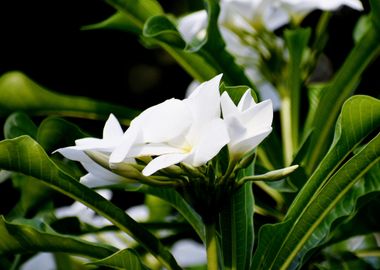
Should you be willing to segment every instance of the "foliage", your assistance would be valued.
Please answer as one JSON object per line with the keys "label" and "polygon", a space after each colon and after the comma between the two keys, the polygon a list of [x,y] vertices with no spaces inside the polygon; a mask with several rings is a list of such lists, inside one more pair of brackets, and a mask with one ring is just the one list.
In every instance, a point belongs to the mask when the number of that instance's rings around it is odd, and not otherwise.
{"label": "foliage", "polygon": [[[0,214],[0,269],[23,269],[29,260],[41,252],[53,253],[57,270],[64,266],[68,269],[215,269],[336,269],[343,266],[352,269],[380,269],[378,208],[380,191],[380,102],[376,96],[358,94],[361,78],[370,65],[380,55],[380,6],[377,0],[370,1],[368,14],[363,13],[353,33],[355,42],[349,54],[332,77],[319,82],[313,80],[318,70],[324,69],[325,47],[329,40],[326,29],[337,7],[309,6],[298,2],[298,9],[286,0],[281,0],[286,9],[278,8],[276,16],[287,15],[286,20],[270,24],[265,4],[244,4],[243,8],[251,12],[252,18],[247,18],[245,13],[228,15],[242,7],[215,0],[204,1],[204,10],[195,14],[187,10],[180,15],[168,14],[158,0],[106,0],[107,4],[116,9],[114,15],[102,22],[82,27],[83,31],[121,31],[138,39],[146,50],[155,49],[170,55],[197,83],[207,82],[195,89],[211,92],[213,87],[217,98],[208,100],[206,96],[188,106],[191,97],[180,101],[174,100],[152,107],[154,123],[148,123],[145,111],[96,100],[92,98],[57,93],[47,89],[18,70],[5,73],[0,78],[0,116],[6,119],[3,130],[4,138],[0,143],[0,186],[18,194],[17,202],[0,199],[9,211]],[[178,161],[146,173],[146,168],[163,156],[160,152],[147,152],[156,147],[172,143],[172,136],[165,133],[164,141],[157,139],[166,126],[184,125],[180,135],[174,138],[176,151],[181,151],[178,141],[184,136],[188,139],[194,125],[198,133],[213,129],[210,121],[202,128],[196,126],[205,113],[186,126],[187,120],[167,123],[167,111],[175,121],[178,110],[169,111],[168,103],[177,101],[186,114],[188,108],[207,112],[216,103],[217,119],[226,124],[231,139],[238,138],[235,146],[223,137],[224,125],[209,140],[208,145],[220,142],[213,155],[200,165],[189,155]],[[142,220],[110,197],[101,194],[103,188],[124,199],[144,198],[143,207],[148,213]],[[176,252],[176,245],[189,237],[196,254],[200,250],[202,260],[189,265]],[[125,145],[139,146],[139,151],[150,154],[114,158],[114,147],[124,150]],[[102,139],[89,138],[94,131],[82,127],[96,125],[108,118]],[[302,21],[313,9],[321,9],[317,25],[304,27]],[[232,136],[230,130],[235,128],[257,143],[244,146],[243,152],[236,151],[238,145],[248,138],[240,135]],[[274,120],[265,112],[270,104],[263,100],[269,90],[273,92]],[[94,149],[85,144],[95,142],[103,147]],[[97,184],[90,181],[91,177],[99,178]],[[187,142],[192,148],[201,143]],[[258,19],[254,15],[256,11],[262,14]],[[271,135],[258,145],[271,131]]]}

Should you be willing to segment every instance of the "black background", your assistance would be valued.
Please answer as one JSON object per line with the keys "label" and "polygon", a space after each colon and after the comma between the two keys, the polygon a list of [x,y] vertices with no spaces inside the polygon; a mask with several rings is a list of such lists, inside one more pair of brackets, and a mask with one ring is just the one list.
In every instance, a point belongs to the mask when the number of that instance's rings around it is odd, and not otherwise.
{"label": "black background", "polygon": [[[0,0],[0,75],[11,70],[20,70],[40,84],[54,91],[76,95],[83,95],[139,109],[143,109],[171,97],[182,98],[187,86],[191,81],[191,77],[182,70],[169,55],[159,49],[149,50],[143,47],[136,36],[128,33],[106,30],[83,31],[80,27],[104,20],[114,13],[114,9],[103,0],[69,0],[65,1],[29,0]],[[360,13],[347,8],[344,8],[334,14],[329,27],[330,39],[325,52],[331,60],[334,69],[338,68],[352,46],[352,30]],[[179,14],[190,8],[192,9],[202,5],[202,1],[175,1],[168,0],[160,2],[168,13]],[[368,93],[379,87],[379,83],[374,74],[379,67],[378,61],[365,73],[360,92]],[[305,21],[305,25],[314,26],[319,13],[314,11]],[[368,4],[365,0],[365,12],[368,12]]]}

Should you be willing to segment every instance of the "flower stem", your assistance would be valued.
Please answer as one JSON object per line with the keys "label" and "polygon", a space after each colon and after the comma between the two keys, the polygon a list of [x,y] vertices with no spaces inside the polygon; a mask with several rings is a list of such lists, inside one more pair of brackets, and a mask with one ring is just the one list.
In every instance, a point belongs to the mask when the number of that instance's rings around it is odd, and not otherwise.
{"label": "flower stem", "polygon": [[282,98],[281,110],[280,111],[281,131],[282,135],[283,151],[285,166],[286,166],[290,165],[292,161],[293,151],[292,131],[291,114],[291,103],[290,96],[285,94]]}
{"label": "flower stem", "polygon": [[206,240],[207,260],[208,270],[218,270],[218,245],[216,236],[215,223],[211,223],[213,224],[206,224]]}

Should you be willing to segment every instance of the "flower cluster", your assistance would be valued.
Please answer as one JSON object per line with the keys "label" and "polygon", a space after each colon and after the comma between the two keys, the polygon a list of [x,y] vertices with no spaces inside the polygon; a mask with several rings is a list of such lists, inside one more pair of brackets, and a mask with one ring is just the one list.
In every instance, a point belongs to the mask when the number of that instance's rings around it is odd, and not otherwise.
{"label": "flower cluster", "polygon": [[[265,67],[266,63],[271,62],[282,63],[287,57],[287,53],[284,47],[284,40],[280,37],[274,34],[274,31],[287,24],[291,23],[295,25],[299,25],[305,16],[315,10],[332,11],[337,9],[342,6],[347,6],[356,10],[363,10],[362,3],[358,0],[255,0],[220,0],[220,14],[218,20],[219,29],[226,44],[226,48],[235,58],[236,63],[243,67],[247,76],[256,86],[260,93],[261,99],[271,99],[275,110],[279,109],[280,105],[280,98],[278,94],[276,82],[273,81],[272,77],[280,77],[281,71],[277,75],[273,75],[274,72],[273,67]],[[184,40],[189,44],[197,44],[206,37],[206,31],[208,18],[206,10],[200,10],[187,15],[179,19],[178,24],[178,28]],[[270,75],[266,74],[270,69]]]}
{"label": "flower cluster", "polygon": [[[236,163],[248,153],[258,146],[271,131],[273,113],[272,104],[270,99],[256,104],[251,95],[251,90],[247,89],[236,106],[227,91],[220,94],[219,88],[222,75],[219,75],[199,85],[189,97],[182,100],[176,99],[169,99],[144,111],[132,121],[129,128],[123,133],[121,126],[113,115],[110,116],[105,125],[102,139],[94,138],[86,138],[77,140],[75,146],[58,149],[57,151],[69,159],[79,161],[89,173],[82,179],[87,185],[94,186],[105,185],[125,178],[143,181],[163,170],[181,171],[181,165],[193,171],[212,160],[219,153],[223,147],[228,146],[229,160]],[[144,160],[144,166],[139,161]]]}

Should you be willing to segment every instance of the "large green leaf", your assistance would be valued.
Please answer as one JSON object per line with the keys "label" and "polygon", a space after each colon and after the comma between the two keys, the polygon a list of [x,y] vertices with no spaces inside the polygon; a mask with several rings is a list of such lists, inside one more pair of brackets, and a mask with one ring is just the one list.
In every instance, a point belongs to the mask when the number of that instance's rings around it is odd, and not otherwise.
{"label": "large green leaf", "polygon": [[100,259],[109,256],[114,253],[117,249],[106,245],[95,243],[91,243],[72,236],[62,235],[55,232],[47,225],[36,220],[15,220],[11,222],[6,221],[3,216],[0,216],[0,253],[9,253],[13,254],[18,253],[24,253],[45,251],[52,252],[64,252],[86,256]]}
{"label": "large green leaf", "polygon": [[0,167],[9,170],[20,172],[40,179],[53,188],[66,195],[84,204],[106,218],[123,231],[130,235],[139,243],[156,257],[163,265],[169,269],[180,269],[173,257],[159,241],[158,239],[127,215],[124,211],[113,204],[91,189],[81,184],[56,166],[52,160],[48,157],[40,145],[28,136],[22,136],[17,138],[0,142]]}
{"label": "large green leaf", "polygon": [[[231,199],[230,203],[225,206],[220,214],[221,241],[223,253],[223,262],[226,269],[249,269],[251,262],[254,237],[253,225],[254,201],[252,190],[252,183],[246,183],[235,193]],[[245,172],[246,175],[253,175]]]}
{"label": "large green leaf", "polygon": [[338,205],[351,188],[379,159],[380,151],[379,144],[380,136],[378,135],[369,143],[344,164],[344,161],[361,140],[380,126],[380,101],[370,97],[356,96],[347,101],[343,107],[342,112],[336,127],[334,142],[328,153],[318,168],[301,190],[291,206],[283,223],[264,226],[259,235],[259,245],[254,257],[253,269],[284,269],[296,267],[301,254],[307,252],[303,247],[312,248],[307,242],[314,237],[322,238],[326,235],[313,235],[317,228],[326,221],[327,226],[322,233],[327,234],[332,221],[348,213],[342,210],[329,221],[331,210]]}
{"label": "large green leaf", "polygon": [[357,86],[363,73],[370,63],[380,55],[380,23],[376,25],[379,20],[379,6],[378,1],[371,1],[372,9],[372,25],[352,50],[341,67],[336,74],[333,80],[323,92],[318,105],[313,123],[314,131],[312,141],[312,145],[318,146],[311,151],[306,163],[308,173],[312,172],[316,167],[325,154],[332,136],[333,127],[341,107],[346,100],[350,96]]}
{"label": "large green leaf", "polygon": [[92,100],[86,97],[71,96],[55,93],[47,90],[34,82],[21,72],[14,71],[4,74],[0,79],[0,116],[7,116],[13,112],[18,111],[23,111],[31,115],[47,115],[52,114],[77,117],[81,117],[91,119],[106,119],[110,113],[114,113],[122,123],[128,124],[139,112],[121,106],[117,106],[104,102]]}
{"label": "large green leaf", "polygon": [[117,269],[121,269],[140,270],[147,269],[147,268],[143,266],[137,253],[131,249],[125,249],[119,251],[112,255],[103,259],[89,263],[89,265],[94,265],[105,266]]}

